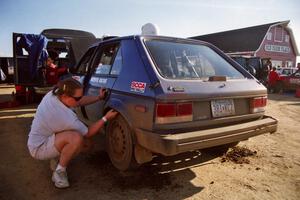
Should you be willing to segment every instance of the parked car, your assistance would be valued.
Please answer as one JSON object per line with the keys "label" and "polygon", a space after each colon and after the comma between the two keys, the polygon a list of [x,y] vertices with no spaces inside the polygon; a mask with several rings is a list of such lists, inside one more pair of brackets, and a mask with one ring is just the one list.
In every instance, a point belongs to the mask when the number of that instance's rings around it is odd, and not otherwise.
{"label": "parked car", "polygon": [[285,76],[290,75],[294,73],[299,69],[295,67],[292,68],[277,68],[276,71],[279,75],[280,76]]}
{"label": "parked car", "polygon": [[279,77],[280,79],[277,83],[277,88],[282,91],[296,90],[300,88],[300,70],[297,71],[296,70],[293,74],[287,75],[282,75],[282,73]]}
{"label": "parked car", "polygon": [[[232,56],[230,57],[242,66],[242,67],[254,76],[256,76],[256,71],[259,70],[259,59],[256,58],[258,57],[254,57],[250,58],[252,57],[238,56]],[[254,62],[252,61],[256,61],[255,65],[253,64]],[[251,59],[252,63],[250,65],[250,61]]]}
{"label": "parked car", "polygon": [[[96,37],[91,33],[79,30],[63,29],[46,29],[41,32],[41,34],[13,33],[13,42],[14,82],[16,89],[16,98],[21,102],[29,102],[37,96],[36,94],[42,94],[40,96],[48,92],[54,84],[56,84],[60,77],[68,73],[69,69],[71,71],[74,66],[85,52],[89,46],[97,41]],[[52,58],[57,67],[53,68],[46,65],[47,58],[51,57],[50,52],[54,55],[55,59]]]}
{"label": "parked car", "polygon": [[277,120],[264,115],[267,99],[267,92],[266,88],[238,64],[214,46],[208,43],[196,40],[157,36],[152,36],[134,35],[136,36],[119,37],[97,43],[90,47],[78,64],[74,76],[83,83],[85,95],[97,95],[100,88],[105,88],[109,91],[106,99],[95,104],[77,108],[76,113],[88,124],[97,120],[105,113],[112,108],[120,113],[118,117],[109,122],[105,130],[106,149],[114,166],[120,170],[127,170],[134,166],[150,161],[153,154],[160,154],[166,156],[174,155],[184,152],[218,146],[223,148],[231,146],[242,140],[246,140],[250,137],[269,132],[275,132],[277,128]]}
{"label": "parked car", "polygon": [[267,85],[268,71],[270,70],[268,66],[271,63],[270,58],[264,58],[249,56],[231,55],[230,56],[231,58],[241,65],[245,69],[250,73],[258,80],[265,85]]}

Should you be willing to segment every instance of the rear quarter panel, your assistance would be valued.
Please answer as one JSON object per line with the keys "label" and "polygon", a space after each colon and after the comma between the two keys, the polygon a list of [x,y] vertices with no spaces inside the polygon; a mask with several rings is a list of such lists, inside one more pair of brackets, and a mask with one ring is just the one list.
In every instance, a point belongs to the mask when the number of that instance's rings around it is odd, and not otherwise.
{"label": "rear quarter panel", "polygon": [[[153,125],[153,119],[154,101],[155,95],[153,89],[150,88],[151,82],[145,67],[144,63],[141,58],[134,39],[122,40],[122,46],[123,66],[121,71],[113,87],[108,106],[114,108],[120,112],[125,118],[132,128],[136,128],[151,129]],[[139,111],[135,108],[138,106],[143,106],[146,108],[144,112]],[[144,83],[144,87],[137,88],[138,84],[143,85]]]}

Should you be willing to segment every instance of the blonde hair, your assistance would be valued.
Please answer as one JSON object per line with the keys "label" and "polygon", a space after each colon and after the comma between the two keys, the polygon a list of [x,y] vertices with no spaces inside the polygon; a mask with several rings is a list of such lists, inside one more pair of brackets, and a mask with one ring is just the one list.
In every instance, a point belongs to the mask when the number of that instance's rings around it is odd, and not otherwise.
{"label": "blonde hair", "polygon": [[81,83],[73,78],[66,78],[68,79],[60,80],[57,84],[57,85],[53,88],[52,93],[57,96],[60,96],[64,94],[69,96],[73,96],[75,92],[76,89],[82,89],[83,87]]}

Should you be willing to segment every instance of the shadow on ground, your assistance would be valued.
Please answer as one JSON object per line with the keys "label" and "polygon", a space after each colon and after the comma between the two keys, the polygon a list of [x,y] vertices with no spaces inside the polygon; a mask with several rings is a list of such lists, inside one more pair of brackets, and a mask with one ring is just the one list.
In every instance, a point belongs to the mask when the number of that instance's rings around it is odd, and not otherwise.
{"label": "shadow on ground", "polygon": [[[69,191],[78,192],[83,190],[98,191],[99,195],[114,199],[182,199],[190,197],[202,191],[205,187],[197,187],[190,182],[197,176],[190,168],[197,166],[205,165],[214,163],[208,161],[220,155],[201,154],[200,152],[188,152],[176,156],[168,157],[157,156],[152,162],[145,164],[133,171],[124,173],[119,171],[113,167],[106,153],[102,151],[98,151],[91,154],[83,154],[73,160],[69,169],[69,175],[72,186]],[[63,194],[65,198],[75,197],[71,194],[67,195]]]}
{"label": "shadow on ground", "polygon": [[0,198],[9,199],[70,199],[74,200],[79,199],[182,199],[190,197],[202,191],[205,187],[192,185],[192,180],[197,176],[190,168],[203,165],[214,164],[210,160],[221,155],[211,155],[197,151],[184,153],[179,155],[168,157],[158,156],[151,162],[143,165],[134,171],[129,173],[121,173],[113,167],[106,153],[97,149],[91,153],[81,154],[71,162],[68,171],[71,187],[63,190],[56,189],[51,181],[51,172],[49,168],[49,161],[42,161],[34,160],[29,154],[27,147],[27,139],[35,108],[34,104],[16,109],[9,109],[1,110],[0,117],[0,122],[2,126],[0,134],[0,155],[1,159],[0,172],[1,183],[0,184]]}

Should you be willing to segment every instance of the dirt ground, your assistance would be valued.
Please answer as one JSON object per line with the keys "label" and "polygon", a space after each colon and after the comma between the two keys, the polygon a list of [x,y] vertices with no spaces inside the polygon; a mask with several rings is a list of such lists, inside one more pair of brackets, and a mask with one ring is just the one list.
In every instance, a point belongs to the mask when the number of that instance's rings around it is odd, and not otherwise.
{"label": "dirt ground", "polygon": [[[300,98],[295,98],[291,93],[282,95],[276,94],[269,95],[267,113],[280,121],[277,133],[261,135],[242,142],[238,146],[249,150],[254,153],[245,159],[249,161],[238,164],[224,157],[206,152],[191,152],[172,157],[156,157],[153,162],[143,166],[135,172],[130,174],[119,173],[111,164],[107,155],[100,149],[99,145],[90,153],[80,155],[70,163],[68,170],[71,187],[67,189],[56,189],[51,181],[51,173],[48,161],[37,161],[30,157],[26,145],[29,130],[37,105],[24,106],[0,110],[0,121],[1,125],[0,134],[0,199],[62,199],[66,200],[87,199],[228,199],[233,200],[252,199],[293,200],[300,199]],[[0,85],[0,102],[7,100],[9,94],[12,90],[11,86]]]}

